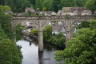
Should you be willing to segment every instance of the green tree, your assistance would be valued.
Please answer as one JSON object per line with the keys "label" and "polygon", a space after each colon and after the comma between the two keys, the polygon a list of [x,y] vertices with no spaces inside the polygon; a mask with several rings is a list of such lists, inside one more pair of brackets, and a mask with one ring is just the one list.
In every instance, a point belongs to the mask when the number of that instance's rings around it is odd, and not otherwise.
{"label": "green tree", "polygon": [[21,64],[22,58],[21,51],[20,53],[19,46],[18,48],[12,38],[12,34],[13,35],[11,31],[11,17],[3,12],[7,11],[4,9],[6,8],[4,5],[5,8],[1,7],[0,8],[0,64]]}
{"label": "green tree", "polygon": [[75,4],[75,6],[80,7],[84,7],[85,4],[87,0],[73,0],[76,1]]}
{"label": "green tree", "polygon": [[22,58],[21,52],[20,52],[15,43],[16,42],[14,42],[7,37],[7,36],[2,29],[1,27],[0,30],[0,36],[3,36],[1,37],[0,38],[0,64],[21,64]]}
{"label": "green tree", "polygon": [[86,4],[84,3],[88,0],[61,0],[61,3],[63,7],[82,7]]}
{"label": "green tree", "polygon": [[24,12],[24,11],[26,7],[30,7],[31,5],[29,0],[5,0],[6,5],[10,6],[12,9],[12,11],[17,12]]}
{"label": "green tree", "polygon": [[1,0],[0,3],[0,5],[4,5],[5,4],[4,1],[5,0]]}
{"label": "green tree", "polygon": [[[67,44],[68,45],[67,48],[63,49],[65,50],[63,51],[58,51],[56,55],[58,57],[56,58],[57,60],[60,59],[58,60],[64,59],[65,64],[96,64],[96,53],[95,55],[96,51],[96,28],[95,30],[96,26],[96,20],[92,20],[88,23],[90,23],[88,28],[82,28],[77,31],[73,39],[68,41]],[[60,52],[60,54],[58,53]]]}
{"label": "green tree", "polygon": [[37,36],[38,34],[38,30],[34,29],[31,30],[31,35],[33,35]]}
{"label": "green tree", "polygon": [[86,3],[85,7],[93,12],[92,13],[93,15],[96,10],[96,0],[88,0]]}
{"label": "green tree", "polygon": [[10,10],[11,9],[7,6],[0,6],[0,22],[1,26],[4,31],[8,36],[10,38],[14,38],[12,36],[11,23],[11,16],[7,14],[5,14],[5,12]]}
{"label": "green tree", "polygon": [[24,31],[25,27],[18,24],[16,27],[16,40],[20,40],[22,37],[23,36],[22,31],[23,29]]}
{"label": "green tree", "polygon": [[66,42],[65,38],[66,39],[64,35],[65,34],[61,32],[58,34],[52,34],[52,36],[50,40],[52,44],[54,44],[58,47],[60,47],[64,49],[65,47],[65,40]]}
{"label": "green tree", "polygon": [[50,42],[50,39],[52,35],[52,26],[49,25],[45,27],[43,31],[45,32],[43,32],[44,38],[43,36],[44,40],[43,38],[44,42],[47,42],[45,43]]}
{"label": "green tree", "polygon": [[65,47],[65,37],[63,33],[61,32],[58,34],[52,34],[52,26],[49,25],[45,27],[43,31],[44,33],[43,34],[44,40],[43,38],[44,42],[44,43],[48,44],[52,44],[53,47],[54,45],[54,47],[59,49],[60,48],[64,49]]}
{"label": "green tree", "polygon": [[1,4],[0,9],[0,10],[4,12],[11,11],[11,8],[8,6],[2,6]]}
{"label": "green tree", "polygon": [[65,7],[71,7],[75,5],[75,0],[61,0],[61,4]]}
{"label": "green tree", "polygon": [[85,22],[81,22],[78,26],[77,29],[80,28],[78,29],[83,28],[88,28],[90,23],[90,22],[83,21]]}
{"label": "green tree", "polygon": [[32,3],[30,4],[36,5],[36,0],[28,0]]}
{"label": "green tree", "polygon": [[51,10],[51,7],[53,3],[53,0],[36,0],[35,9],[38,9],[39,7],[39,10]]}
{"label": "green tree", "polygon": [[53,0],[52,7],[51,9],[56,12],[58,12],[58,10],[62,9],[61,0]]}

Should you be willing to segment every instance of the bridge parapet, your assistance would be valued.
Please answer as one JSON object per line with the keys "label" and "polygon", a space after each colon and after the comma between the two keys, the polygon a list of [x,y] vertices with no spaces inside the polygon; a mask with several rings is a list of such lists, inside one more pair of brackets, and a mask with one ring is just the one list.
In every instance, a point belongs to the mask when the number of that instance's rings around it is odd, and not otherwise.
{"label": "bridge parapet", "polygon": [[23,19],[32,20],[52,20],[65,19],[85,19],[96,18],[96,15],[76,15],[72,16],[68,15],[64,15],[60,16],[13,16],[13,20],[25,20]]}

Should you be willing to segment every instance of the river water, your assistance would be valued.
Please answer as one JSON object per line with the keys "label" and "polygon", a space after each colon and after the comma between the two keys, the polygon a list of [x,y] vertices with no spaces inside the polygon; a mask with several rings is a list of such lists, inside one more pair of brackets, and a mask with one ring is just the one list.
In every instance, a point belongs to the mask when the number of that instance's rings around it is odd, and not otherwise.
{"label": "river water", "polygon": [[53,50],[47,51],[49,50],[44,50],[44,52],[42,53],[38,53],[38,45],[37,45],[33,42],[32,41],[30,46],[30,42],[25,40],[20,40],[16,42],[17,44],[18,45],[22,47],[21,50],[23,56],[22,63],[23,64],[56,64],[57,61],[56,61],[54,57],[55,57],[54,53],[55,55],[55,50]]}

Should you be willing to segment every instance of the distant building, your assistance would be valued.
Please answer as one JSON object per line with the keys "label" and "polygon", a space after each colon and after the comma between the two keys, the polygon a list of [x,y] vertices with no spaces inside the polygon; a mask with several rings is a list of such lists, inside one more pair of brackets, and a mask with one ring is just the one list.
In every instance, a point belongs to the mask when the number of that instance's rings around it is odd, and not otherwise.
{"label": "distant building", "polygon": [[57,13],[53,12],[52,11],[51,15],[57,15]]}
{"label": "distant building", "polygon": [[61,9],[65,11],[63,12],[71,12],[78,11],[79,12],[85,10],[85,8],[83,7],[65,7]]}
{"label": "distant building", "polygon": [[61,11],[60,9],[57,14],[58,15],[91,15],[92,14],[91,11],[86,9],[82,7],[63,7]]}
{"label": "distant building", "polygon": [[25,13],[29,12],[34,13],[36,11],[32,8],[26,8],[25,11]]}
{"label": "distant building", "polygon": [[39,14],[42,15],[47,16],[51,16],[52,11],[40,11]]}
{"label": "distant building", "polygon": [[81,14],[82,15],[92,15],[92,12],[89,10],[83,10]]}
{"label": "distant building", "polygon": [[57,15],[55,12],[51,11],[40,11],[39,14],[41,15],[48,16]]}

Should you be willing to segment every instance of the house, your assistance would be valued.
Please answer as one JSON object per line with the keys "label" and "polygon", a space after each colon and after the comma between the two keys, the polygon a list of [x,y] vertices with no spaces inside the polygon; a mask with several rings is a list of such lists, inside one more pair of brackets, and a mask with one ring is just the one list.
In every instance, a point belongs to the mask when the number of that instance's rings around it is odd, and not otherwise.
{"label": "house", "polygon": [[35,15],[36,13],[36,11],[32,8],[26,8],[25,11],[25,13],[31,13]]}
{"label": "house", "polygon": [[86,9],[87,8],[79,7],[63,7],[61,11],[60,9],[57,14],[58,15],[91,15],[92,14],[91,11]]}

